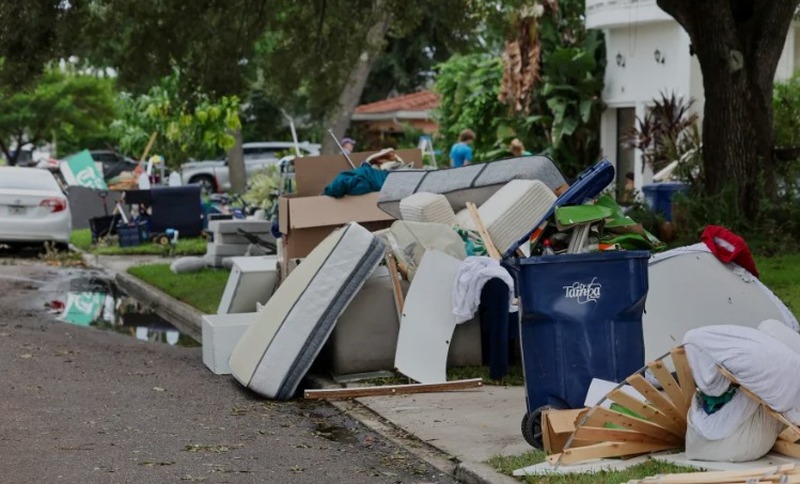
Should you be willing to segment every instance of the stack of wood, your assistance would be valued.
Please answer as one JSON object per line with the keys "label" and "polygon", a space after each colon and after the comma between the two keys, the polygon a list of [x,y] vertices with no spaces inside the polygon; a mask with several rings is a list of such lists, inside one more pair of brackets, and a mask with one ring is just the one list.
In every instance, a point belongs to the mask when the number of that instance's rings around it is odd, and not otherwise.
{"label": "stack of wood", "polygon": [[628,484],[644,484],[648,483],[669,484],[715,484],[719,483],[742,484],[771,483],[800,483],[800,469],[794,464],[787,464],[779,466],[774,466],[745,470],[670,474],[651,476],[644,479],[628,481]]}

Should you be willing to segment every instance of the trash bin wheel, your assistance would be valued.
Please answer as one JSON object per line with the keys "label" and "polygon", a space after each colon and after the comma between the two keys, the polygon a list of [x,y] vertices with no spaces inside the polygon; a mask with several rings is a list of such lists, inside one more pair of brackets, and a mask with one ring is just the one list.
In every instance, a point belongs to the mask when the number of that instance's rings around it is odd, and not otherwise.
{"label": "trash bin wheel", "polygon": [[521,426],[522,434],[527,443],[537,449],[543,449],[542,412],[545,410],[556,408],[548,405],[546,405],[536,409],[530,414],[526,412],[522,419]]}

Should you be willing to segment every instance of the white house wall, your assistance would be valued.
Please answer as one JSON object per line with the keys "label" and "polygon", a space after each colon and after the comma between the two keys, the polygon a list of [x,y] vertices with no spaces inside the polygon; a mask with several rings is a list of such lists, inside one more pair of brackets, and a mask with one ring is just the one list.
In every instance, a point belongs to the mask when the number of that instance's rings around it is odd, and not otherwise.
{"label": "white house wall", "polygon": [[[631,106],[643,102],[648,103],[662,91],[669,92],[674,91],[685,96],[690,92],[690,70],[689,41],[688,36],[676,22],[658,22],[606,30],[607,65],[605,79],[604,99],[607,105]],[[662,62],[656,62],[656,51],[660,54]]]}

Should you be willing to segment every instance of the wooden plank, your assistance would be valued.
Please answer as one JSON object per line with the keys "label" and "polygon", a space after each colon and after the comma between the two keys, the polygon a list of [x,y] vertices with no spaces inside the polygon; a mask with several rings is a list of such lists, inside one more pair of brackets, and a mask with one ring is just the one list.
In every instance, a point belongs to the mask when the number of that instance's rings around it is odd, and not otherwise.
{"label": "wooden plank", "polygon": [[652,437],[661,441],[673,443],[682,445],[685,437],[676,435],[651,422],[600,407],[596,407],[595,411],[591,414],[584,424],[589,426],[600,427],[607,423],[611,424]]}
{"label": "wooden plank", "polygon": [[371,387],[332,389],[306,390],[304,394],[306,399],[332,400],[356,398],[374,396],[382,396],[398,394],[405,394],[452,391],[477,388],[482,386],[482,379],[478,378],[474,379],[460,380],[448,382],[423,384],[393,385]]}
{"label": "wooden plank", "polygon": [[674,441],[666,441],[631,430],[613,429],[601,427],[584,426],[577,429],[574,433],[573,440],[579,440],[583,442],[630,442],[653,443],[659,443],[676,445]]}
{"label": "wooden plank", "polygon": [[800,438],[800,429],[781,414],[772,409],[769,405],[758,396],[742,385],[738,381],[730,372],[720,366],[718,366],[720,373],[732,382],[738,384],[741,391],[745,393],[749,398],[762,405],[769,414],[788,427],[778,436],[783,440],[791,442],[797,442]]}
{"label": "wooden plank", "polygon": [[392,283],[394,300],[398,317],[398,325],[402,320],[402,314],[404,302],[404,297],[399,276],[396,258],[393,253],[387,251],[385,255],[385,259]]}
{"label": "wooden plank", "polygon": [[141,156],[140,161],[140,162],[144,162],[152,147],[155,142],[158,133],[154,131],[151,135],[146,146],[144,151]]}
{"label": "wooden plank", "polygon": [[800,458],[800,444],[793,442],[785,440],[779,437],[775,444],[772,448],[772,451],[791,457]]}
{"label": "wooden plank", "polygon": [[683,437],[685,433],[683,429],[670,418],[657,409],[625,393],[621,390],[617,389],[608,394],[608,398],[618,404],[654,423],[655,423],[674,434]]}
{"label": "wooden plank", "polygon": [[552,455],[547,457],[547,461],[552,465],[562,464],[565,465],[573,464],[587,460],[600,458],[624,456],[632,454],[641,454],[672,449],[674,449],[676,445],[666,444],[640,443],[606,442],[588,446],[565,450],[561,453]]}
{"label": "wooden plank", "polygon": [[662,361],[655,361],[647,364],[648,368],[658,381],[674,405],[675,410],[681,418],[681,421],[685,423],[689,408],[685,405],[686,399],[682,390],[670,372],[666,367]]}
{"label": "wooden plank", "polygon": [[672,350],[671,353],[672,360],[678,375],[679,381],[685,400],[685,405],[688,411],[696,391],[696,386],[686,354],[684,347],[679,347]]}
{"label": "wooden plank", "polygon": [[654,483],[656,482],[666,484],[720,484],[740,481],[744,482],[748,479],[769,480],[780,480],[780,476],[785,475],[790,475],[797,470],[795,464],[792,463],[779,466],[773,466],[743,470],[725,471],[714,471],[691,473],[664,474],[656,476],[651,476],[640,480],[630,481],[637,483]]}
{"label": "wooden plank", "polygon": [[667,398],[650,383],[640,374],[633,374],[626,381],[638,391],[657,409],[672,419],[680,428],[685,428],[686,424],[686,414],[682,414],[675,406],[672,401]]}
{"label": "wooden plank", "polygon": [[466,205],[482,239],[486,248],[488,255],[496,260],[500,260],[502,256],[492,241],[489,233],[482,220],[475,204],[471,202],[467,202]]}

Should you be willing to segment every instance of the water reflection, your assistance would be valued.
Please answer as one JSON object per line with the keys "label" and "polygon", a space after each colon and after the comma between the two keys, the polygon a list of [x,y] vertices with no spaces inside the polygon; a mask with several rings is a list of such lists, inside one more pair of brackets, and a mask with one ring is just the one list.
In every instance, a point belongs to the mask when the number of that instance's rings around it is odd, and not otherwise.
{"label": "water reflection", "polygon": [[70,280],[66,298],[49,301],[46,306],[50,312],[59,315],[59,319],[67,323],[82,326],[90,326],[113,331],[132,336],[140,340],[182,346],[200,346],[197,342],[177,329],[139,301],[122,293],[111,280],[99,277],[81,277]]}

